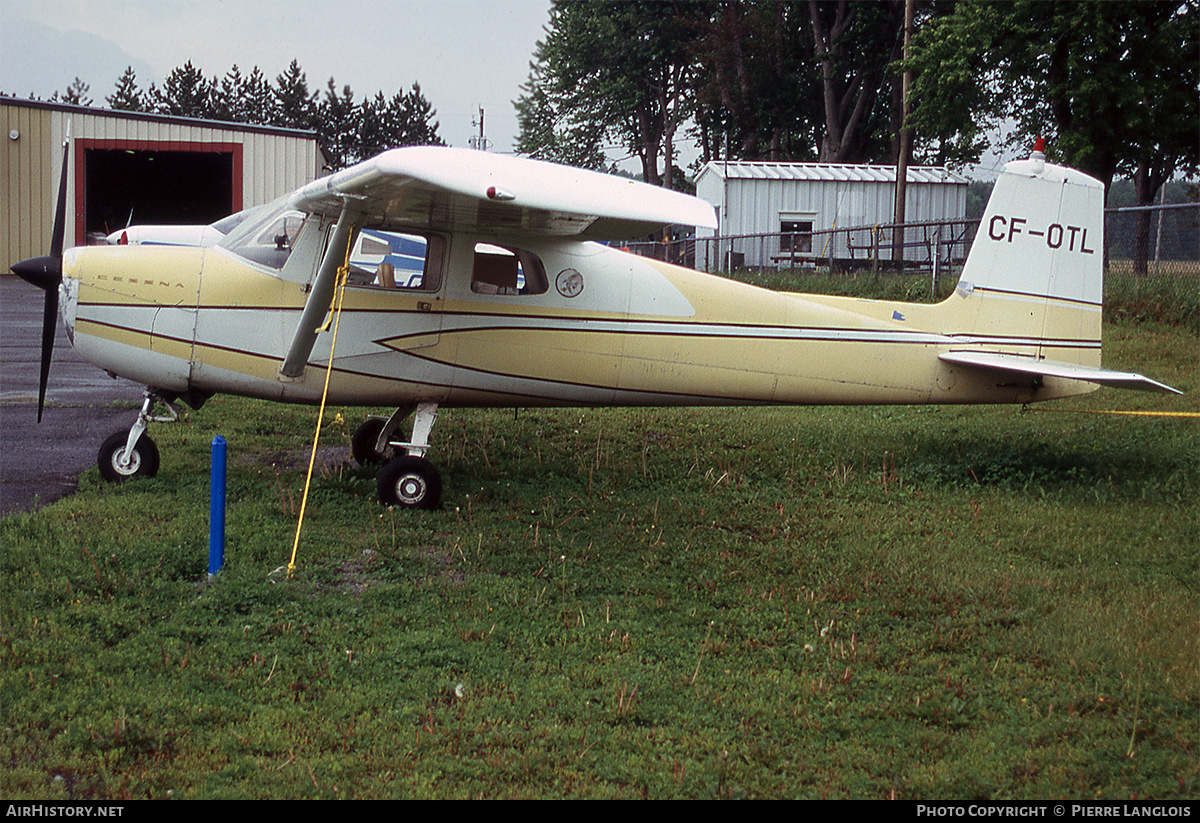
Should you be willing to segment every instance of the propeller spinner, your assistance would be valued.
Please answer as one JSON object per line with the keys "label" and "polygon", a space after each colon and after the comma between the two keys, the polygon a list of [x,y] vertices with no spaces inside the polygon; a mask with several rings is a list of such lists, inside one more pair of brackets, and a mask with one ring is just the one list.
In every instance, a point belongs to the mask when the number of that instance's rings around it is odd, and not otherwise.
{"label": "propeller spinner", "polygon": [[41,363],[38,404],[38,422],[41,422],[56,329],[59,303],[59,287],[62,281],[62,262],[65,236],[67,181],[69,143],[64,143],[62,168],[56,206],[50,255],[25,260],[11,266],[12,272],[45,292],[42,335]]}

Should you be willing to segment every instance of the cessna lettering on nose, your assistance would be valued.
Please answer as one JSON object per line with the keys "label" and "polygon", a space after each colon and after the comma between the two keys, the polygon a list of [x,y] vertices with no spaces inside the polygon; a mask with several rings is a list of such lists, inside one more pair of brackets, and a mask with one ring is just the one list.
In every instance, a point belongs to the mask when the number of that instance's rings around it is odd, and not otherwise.
{"label": "cessna lettering on nose", "polygon": [[988,235],[993,241],[1013,242],[1015,237],[1023,234],[1032,237],[1043,238],[1048,247],[1055,250],[1065,247],[1067,251],[1078,252],[1085,254],[1093,254],[1095,250],[1088,247],[1088,229],[1084,227],[1052,223],[1044,230],[1027,228],[1027,222],[1024,218],[1014,217],[1007,218],[1001,215],[994,215],[989,222]]}

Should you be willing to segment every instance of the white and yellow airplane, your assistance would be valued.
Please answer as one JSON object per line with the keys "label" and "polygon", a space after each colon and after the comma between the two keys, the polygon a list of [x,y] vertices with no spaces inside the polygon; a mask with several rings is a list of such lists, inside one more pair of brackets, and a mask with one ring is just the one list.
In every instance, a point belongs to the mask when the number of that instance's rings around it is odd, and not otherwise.
{"label": "white and yellow airplane", "polygon": [[[1160,391],[1175,390],[1143,376],[1101,369],[1103,187],[1076,171],[1048,164],[1041,152],[1007,166],[998,181],[954,295],[936,306],[774,292],[630,254],[592,241],[641,237],[672,223],[715,228],[714,209],[698,199],[615,177],[536,161],[441,147],[399,148],[322,179],[255,211],[215,242],[184,246],[131,245],[62,249],[62,191],[51,255],[15,265],[14,271],[47,291],[41,395],[43,399],[58,303],[74,349],[97,367],[149,386],[136,423],[108,440],[99,454],[101,472],[109,481],[156,473],[158,451],[145,432],[158,403],[180,399],[195,408],[216,392],[316,405],[327,387],[329,404],[396,408],[390,418],[371,418],[352,438],[356,459],[385,461],[377,486],[382,502],[417,507],[437,506],[442,480],[425,455],[439,406],[594,406],[827,404],[1024,403],[1083,393],[1104,385]],[[404,440],[399,424],[414,414],[411,436]]]}

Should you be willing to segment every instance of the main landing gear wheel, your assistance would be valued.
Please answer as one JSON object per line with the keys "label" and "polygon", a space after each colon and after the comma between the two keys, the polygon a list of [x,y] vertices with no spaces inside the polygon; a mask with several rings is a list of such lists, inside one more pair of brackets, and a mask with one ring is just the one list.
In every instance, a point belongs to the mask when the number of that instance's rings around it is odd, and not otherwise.
{"label": "main landing gear wheel", "polygon": [[139,437],[129,456],[124,455],[129,436],[128,431],[119,431],[110,436],[102,445],[98,454],[98,464],[102,478],[109,482],[120,482],[133,477],[152,477],[156,475],[159,467],[159,452],[153,440],[144,434]]}
{"label": "main landing gear wheel", "polygon": [[383,418],[369,418],[355,430],[351,438],[351,445],[353,457],[360,466],[365,466],[382,463],[394,456],[394,451],[390,446],[382,453],[377,448],[377,442],[385,424]]}
{"label": "main landing gear wheel", "polygon": [[410,508],[433,509],[439,504],[442,488],[442,481],[436,467],[429,461],[421,457],[406,455],[391,460],[378,475],[377,489],[380,502],[389,506],[401,506]]}

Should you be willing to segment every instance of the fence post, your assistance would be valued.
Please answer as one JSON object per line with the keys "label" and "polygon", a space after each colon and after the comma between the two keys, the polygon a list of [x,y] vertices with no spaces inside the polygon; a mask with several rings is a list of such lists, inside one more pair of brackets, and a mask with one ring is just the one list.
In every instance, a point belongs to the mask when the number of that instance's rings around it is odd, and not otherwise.
{"label": "fence post", "polygon": [[935,229],[933,233],[933,241],[934,251],[931,269],[932,271],[931,296],[931,300],[936,300],[939,275],[939,268],[941,251],[940,234],[940,229]]}
{"label": "fence post", "polygon": [[879,247],[881,231],[880,225],[876,224],[872,229],[871,233],[872,241],[872,274],[877,277],[879,269]]}

